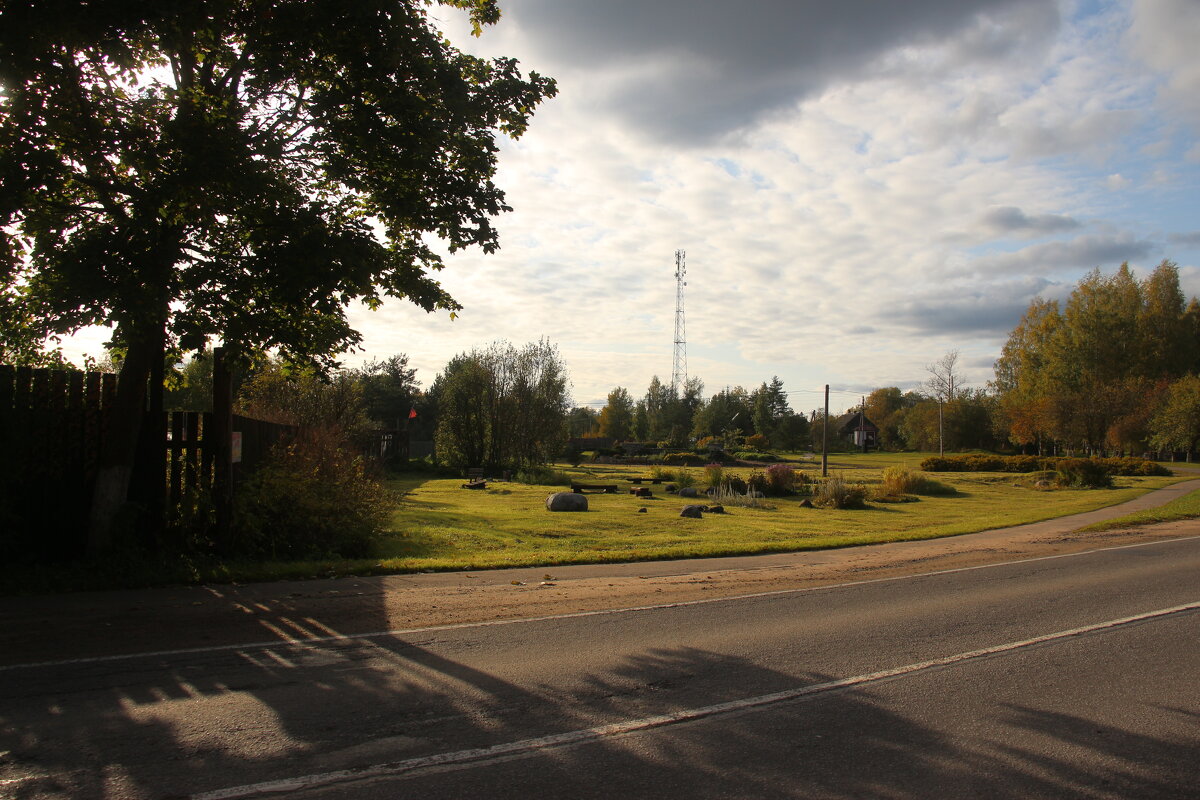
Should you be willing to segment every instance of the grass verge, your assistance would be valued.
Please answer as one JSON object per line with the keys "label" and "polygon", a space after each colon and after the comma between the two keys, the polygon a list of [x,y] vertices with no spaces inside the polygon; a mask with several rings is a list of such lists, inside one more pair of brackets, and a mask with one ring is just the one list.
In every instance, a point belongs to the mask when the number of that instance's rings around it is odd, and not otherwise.
{"label": "grass verge", "polygon": [[1140,526],[1189,519],[1200,518],[1200,490],[1196,490],[1163,506],[1096,523],[1080,529],[1082,531],[1102,531],[1120,528]]}

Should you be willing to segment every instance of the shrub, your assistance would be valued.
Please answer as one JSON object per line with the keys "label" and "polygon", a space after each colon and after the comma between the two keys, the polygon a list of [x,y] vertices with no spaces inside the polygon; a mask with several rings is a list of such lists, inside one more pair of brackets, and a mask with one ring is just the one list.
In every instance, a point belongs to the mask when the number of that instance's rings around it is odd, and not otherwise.
{"label": "shrub", "polygon": [[[774,464],[766,468],[765,473],[767,484],[766,494],[777,496],[784,496],[794,493],[797,482],[797,473],[791,465],[785,464]],[[798,474],[803,477],[803,472]]]}
{"label": "shrub", "polygon": [[859,509],[864,507],[867,494],[866,486],[848,483],[840,473],[836,473],[814,487],[812,502],[818,506],[837,509]]}
{"label": "shrub", "polygon": [[706,482],[709,488],[717,488],[724,482],[724,469],[722,465],[717,463],[710,463],[704,466]]}
{"label": "shrub", "polygon": [[1067,486],[1081,488],[1111,488],[1113,484],[1112,477],[1106,469],[1104,464],[1096,459],[1060,459],[1056,466],[1056,481],[1059,486]]}
{"label": "shrub", "polygon": [[570,486],[574,480],[570,475],[562,471],[543,466],[529,466],[517,472],[514,478],[515,482],[531,485],[560,486]]}
{"label": "shrub", "polygon": [[1045,457],[1018,455],[1014,456],[992,456],[975,454],[925,458],[920,465],[921,469],[930,472],[970,471],[974,472],[985,471],[1020,473],[1029,473],[1047,470],[1057,470],[1058,464],[1065,460],[1088,461],[1097,464],[1109,475],[1130,476],[1163,476],[1171,474],[1169,470],[1153,461],[1137,458],[1110,458],[1066,459],[1059,457]]}
{"label": "shrub", "polygon": [[764,451],[768,449],[770,444],[768,437],[762,434],[754,434],[745,438],[745,446],[751,450],[760,451]]}
{"label": "shrub", "polygon": [[707,460],[691,453],[669,453],[664,456],[662,460],[663,464],[677,466],[704,466]]}
{"label": "shrub", "polygon": [[339,433],[329,428],[300,432],[293,441],[276,447],[269,460],[242,483],[235,498],[234,537],[230,555],[277,559],[302,559],[336,557],[354,558],[369,556],[373,542],[385,532],[395,506],[393,497],[371,475],[363,459],[348,451]]}
{"label": "shrub", "polygon": [[695,475],[682,467],[675,473],[674,480],[678,488],[686,488],[694,486],[696,482]]}
{"label": "shrub", "polygon": [[885,469],[882,474],[882,493],[888,495],[897,495],[910,494],[931,496],[956,494],[956,489],[946,484],[935,480],[920,472],[914,472],[903,466],[893,466]]}
{"label": "shrub", "polygon": [[745,494],[749,488],[747,481],[736,475],[727,475],[719,488],[727,489],[736,493]]}
{"label": "shrub", "polygon": [[696,452],[702,454],[708,452],[710,445],[719,442],[718,438],[714,436],[705,436],[698,440],[695,446]]}
{"label": "shrub", "polygon": [[748,491],[763,495],[765,496],[768,492],[770,485],[768,477],[762,472],[756,470],[751,472],[746,482]]}

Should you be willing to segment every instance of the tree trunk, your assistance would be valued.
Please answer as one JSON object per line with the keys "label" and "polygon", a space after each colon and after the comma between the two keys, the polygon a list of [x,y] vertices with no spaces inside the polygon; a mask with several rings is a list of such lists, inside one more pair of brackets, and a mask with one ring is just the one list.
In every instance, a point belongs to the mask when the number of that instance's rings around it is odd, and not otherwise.
{"label": "tree trunk", "polygon": [[88,555],[96,555],[110,549],[113,543],[113,523],[118,513],[127,502],[138,446],[138,439],[145,411],[147,384],[155,359],[163,360],[163,332],[161,327],[156,332],[131,339],[119,375],[116,395],[100,455],[90,514],[87,547]]}

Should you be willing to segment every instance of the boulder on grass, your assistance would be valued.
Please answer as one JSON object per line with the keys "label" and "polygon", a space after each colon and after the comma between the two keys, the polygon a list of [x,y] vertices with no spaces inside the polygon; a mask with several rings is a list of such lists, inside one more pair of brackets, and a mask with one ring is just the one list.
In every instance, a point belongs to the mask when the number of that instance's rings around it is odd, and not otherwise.
{"label": "boulder on grass", "polygon": [[705,513],[720,514],[726,513],[722,505],[713,505],[705,508]]}
{"label": "boulder on grass", "polygon": [[580,493],[568,492],[558,492],[548,496],[546,502],[546,508],[550,511],[588,511],[588,501],[586,496]]}
{"label": "boulder on grass", "polygon": [[679,489],[678,494],[680,497],[691,498],[699,498],[699,492],[693,487],[685,487]]}
{"label": "boulder on grass", "polygon": [[680,517],[689,518],[702,518],[705,507],[700,505],[687,505],[682,508],[680,515]]}

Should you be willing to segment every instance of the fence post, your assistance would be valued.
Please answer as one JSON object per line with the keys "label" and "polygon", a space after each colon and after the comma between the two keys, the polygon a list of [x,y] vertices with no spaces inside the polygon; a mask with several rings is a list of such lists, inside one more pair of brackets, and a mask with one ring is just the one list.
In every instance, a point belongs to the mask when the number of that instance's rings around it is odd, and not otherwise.
{"label": "fence post", "polygon": [[206,430],[205,437],[213,452],[214,482],[214,500],[216,511],[218,550],[228,549],[232,519],[233,484],[232,480],[232,378],[227,359],[226,347],[214,347],[213,359],[213,409],[211,435]]}

